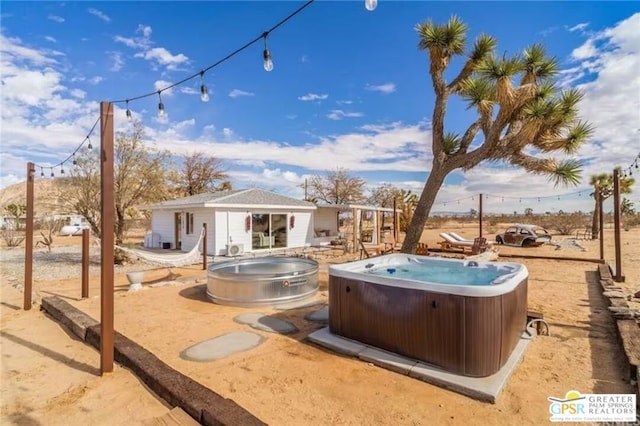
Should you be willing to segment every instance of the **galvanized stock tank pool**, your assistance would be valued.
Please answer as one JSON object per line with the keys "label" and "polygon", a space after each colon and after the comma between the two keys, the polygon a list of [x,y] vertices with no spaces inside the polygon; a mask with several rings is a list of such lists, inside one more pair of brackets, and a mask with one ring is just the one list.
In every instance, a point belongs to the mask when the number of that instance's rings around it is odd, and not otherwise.
{"label": "galvanized stock tank pool", "polygon": [[245,307],[276,306],[301,300],[313,296],[318,290],[318,264],[315,260],[293,257],[263,257],[250,259],[241,259],[212,264],[208,268],[207,297],[213,302],[224,305]]}

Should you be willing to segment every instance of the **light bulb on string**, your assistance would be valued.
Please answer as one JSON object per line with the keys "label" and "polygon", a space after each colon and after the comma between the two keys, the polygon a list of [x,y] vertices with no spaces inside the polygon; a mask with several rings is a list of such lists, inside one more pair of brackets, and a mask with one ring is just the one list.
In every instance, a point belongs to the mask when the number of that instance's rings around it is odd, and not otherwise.
{"label": "light bulb on string", "polygon": [[158,105],[158,117],[163,118],[165,115],[166,114],[164,105],[162,101],[161,95],[161,91],[158,91],[159,102]]}
{"label": "light bulb on string", "polygon": [[129,101],[127,98],[126,103],[126,116],[128,121],[131,122],[132,122],[132,114],[129,108]]}
{"label": "light bulb on string", "polygon": [[263,53],[264,65],[264,69],[268,72],[272,71],[273,69],[273,63],[270,52],[267,45],[267,38],[268,34],[266,31],[263,35],[264,41],[264,49]]}
{"label": "light bulb on string", "polygon": [[41,168],[41,175],[40,173],[41,177],[44,177],[44,174],[42,166]]}
{"label": "light bulb on string", "polygon": [[87,148],[88,150],[92,150],[93,148],[91,141],[88,135],[87,138],[88,143]]}
{"label": "light bulb on string", "polygon": [[73,165],[76,166],[77,166],[77,160],[75,155],[75,151],[73,154]]}
{"label": "light bulb on string", "polygon": [[63,166],[63,165],[62,163],[60,167],[61,169],[61,175],[64,175],[65,174]]}
{"label": "light bulb on string", "polygon": [[376,0],[365,0],[365,7],[368,11],[372,11],[376,9],[378,1]]}
{"label": "light bulb on string", "polygon": [[200,86],[201,98],[202,102],[208,102],[210,98],[209,97],[208,91],[207,87],[204,82],[204,71],[200,71],[201,83],[201,88]]}
{"label": "light bulb on string", "polygon": [[54,173],[53,168],[50,168],[51,172],[50,177],[53,178],[55,177]]}

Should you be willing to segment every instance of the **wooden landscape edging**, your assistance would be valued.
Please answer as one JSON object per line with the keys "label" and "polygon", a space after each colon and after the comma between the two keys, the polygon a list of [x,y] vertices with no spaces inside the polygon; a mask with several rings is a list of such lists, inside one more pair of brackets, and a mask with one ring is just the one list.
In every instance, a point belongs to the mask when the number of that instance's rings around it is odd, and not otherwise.
{"label": "wooden landscape edging", "polygon": [[[187,376],[172,368],[143,347],[116,331],[114,337],[115,360],[138,376],[147,386],[172,407],[179,407],[200,423],[207,426],[240,425],[258,426],[266,424],[232,400],[225,398]],[[42,299],[41,308],[87,343],[100,350],[101,329],[100,324],[95,320],[57,296],[49,296]]]}
{"label": "wooden landscape edging", "polygon": [[598,266],[598,271],[603,294],[609,302],[609,310],[616,321],[616,331],[630,366],[630,379],[636,381],[636,405],[640,409],[640,382],[638,378],[640,367],[640,326],[633,313],[630,309],[620,288],[614,282],[611,270],[608,264],[602,264]]}

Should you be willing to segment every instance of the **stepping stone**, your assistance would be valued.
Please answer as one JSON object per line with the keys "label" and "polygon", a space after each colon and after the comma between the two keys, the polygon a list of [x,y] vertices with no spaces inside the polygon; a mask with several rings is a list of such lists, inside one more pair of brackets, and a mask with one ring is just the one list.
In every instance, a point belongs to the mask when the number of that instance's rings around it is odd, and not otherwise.
{"label": "stepping stone", "polygon": [[248,325],[256,329],[267,332],[283,334],[289,334],[299,331],[297,327],[292,323],[288,321],[259,313],[249,313],[247,314],[242,314],[235,317],[234,320],[239,323]]}
{"label": "stepping stone", "polygon": [[255,333],[243,331],[228,333],[196,344],[186,349],[180,353],[180,357],[186,360],[202,362],[211,361],[221,359],[239,352],[247,351],[258,346],[266,340],[266,338]]}
{"label": "stepping stone", "polygon": [[307,314],[305,317],[306,320],[314,322],[324,323],[328,322],[329,318],[329,308],[330,307],[326,306],[322,308],[313,312]]}

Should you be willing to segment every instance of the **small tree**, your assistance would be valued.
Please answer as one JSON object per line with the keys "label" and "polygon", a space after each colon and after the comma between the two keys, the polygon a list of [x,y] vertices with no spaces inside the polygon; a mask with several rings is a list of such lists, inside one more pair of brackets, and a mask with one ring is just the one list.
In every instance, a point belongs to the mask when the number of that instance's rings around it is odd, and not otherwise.
{"label": "small tree", "polygon": [[20,230],[20,220],[26,212],[26,205],[17,204],[13,203],[8,205],[4,209],[5,213],[11,217],[15,227],[15,230]]}
{"label": "small tree", "polygon": [[531,208],[525,208],[524,213],[524,215],[528,217],[533,215],[533,209]]}
{"label": "small tree", "polygon": [[631,216],[635,214],[635,212],[634,203],[630,200],[624,197],[621,203],[621,214],[623,215],[627,215]]}
{"label": "small tree", "polygon": [[387,183],[373,189],[367,199],[367,203],[370,205],[389,208],[393,206],[394,199],[399,200],[397,199],[402,197],[402,191],[398,188],[391,184]]}
{"label": "small tree", "polygon": [[358,177],[351,176],[347,170],[343,168],[338,168],[327,173],[326,176],[312,176],[309,180],[309,198],[324,202],[330,204],[335,204],[356,203],[361,202],[365,199],[364,194],[365,181]]}
{"label": "small tree", "polygon": [[[581,164],[575,160],[557,161],[552,158],[543,158],[530,155],[530,148],[541,153],[563,152],[569,154],[576,152],[582,142],[592,134],[591,125],[578,120],[578,104],[583,94],[577,89],[559,90],[552,79],[557,73],[557,60],[547,56],[542,45],[535,44],[525,49],[522,54],[498,57],[494,52],[497,42],[493,37],[483,34],[476,39],[461,69],[449,83],[444,76],[452,74],[448,69],[453,57],[465,54],[467,26],[455,15],[444,25],[434,24],[430,20],[415,27],[419,37],[418,48],[428,52],[430,63],[429,71],[435,94],[435,103],[432,116],[432,166],[402,247],[402,252],[414,252],[437,194],[447,175],[456,169],[469,170],[486,160],[501,161],[521,167],[528,172],[546,175],[557,184],[577,184],[580,179]],[[478,115],[463,133],[459,134],[445,130],[445,113],[451,96],[461,97]]]}
{"label": "small tree", "polygon": [[[159,152],[144,145],[143,141],[144,133],[141,123],[135,121],[129,133],[116,133],[114,155],[115,236],[116,244],[122,244],[126,236],[126,227],[127,211],[133,207],[167,199],[166,172],[170,164],[170,156],[165,152]],[[76,158],[77,164],[71,172],[71,178],[64,182],[61,188],[67,208],[85,217],[94,233],[101,238],[101,223],[100,219],[101,209],[99,159],[92,151],[83,151]],[[120,263],[127,258],[119,249],[116,253],[116,262]]]}
{"label": "small tree", "polygon": [[214,157],[208,156],[202,152],[195,152],[186,156],[180,167],[173,171],[170,176],[170,179],[173,195],[180,197],[195,195],[208,192],[215,192],[227,187],[228,181],[225,180],[229,177],[223,168],[222,160]]}
{"label": "small tree", "polygon": [[[601,173],[603,174],[593,175],[590,178],[590,185],[595,189],[590,195],[594,197],[595,205],[592,217],[592,230],[591,228],[592,239],[597,239],[599,234],[599,204],[613,195],[613,174]],[[620,192],[624,194],[631,192],[631,187],[635,181],[633,177],[629,176],[620,176],[619,185]],[[619,167],[616,170],[621,171]]]}

